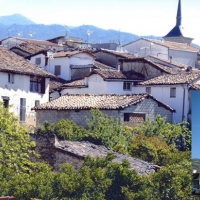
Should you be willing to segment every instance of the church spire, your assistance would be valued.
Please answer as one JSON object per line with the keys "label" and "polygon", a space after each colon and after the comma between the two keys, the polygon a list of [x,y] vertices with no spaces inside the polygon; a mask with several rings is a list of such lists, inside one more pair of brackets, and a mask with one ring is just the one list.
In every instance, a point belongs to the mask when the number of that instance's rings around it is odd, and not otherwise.
{"label": "church spire", "polygon": [[181,0],[179,0],[177,12],[176,22],[176,26],[181,26],[182,17],[181,14]]}

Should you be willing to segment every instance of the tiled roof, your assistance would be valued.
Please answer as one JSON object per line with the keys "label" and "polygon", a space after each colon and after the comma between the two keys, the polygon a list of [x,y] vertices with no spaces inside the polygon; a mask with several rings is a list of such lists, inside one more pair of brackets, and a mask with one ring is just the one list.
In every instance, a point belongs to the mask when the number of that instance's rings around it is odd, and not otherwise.
{"label": "tiled roof", "polygon": [[52,92],[60,87],[65,83],[68,82],[60,78],[52,78],[50,79],[49,88],[49,92]]}
{"label": "tiled roof", "polygon": [[24,44],[18,44],[20,45],[11,48],[10,50],[15,49],[20,49],[22,51],[26,52],[30,54],[34,54],[40,51],[44,50],[44,47],[38,45],[26,43],[22,43]]}
{"label": "tiled roof", "polygon": [[59,47],[59,45],[48,41],[43,40],[39,40],[31,39],[24,38],[10,37],[20,41],[32,44],[44,46],[54,46]]}
{"label": "tiled roof", "polygon": [[141,102],[145,99],[147,98],[151,98],[167,109],[173,112],[174,112],[174,109],[167,105],[159,101],[150,95],[146,93],[142,94],[121,95],[109,94],[99,95],[81,94],[77,94],[65,95],[58,98],[49,102],[33,108],[35,110],[64,110],[85,109],[90,109],[94,108],[99,109],[106,109],[110,110],[123,109],[132,105],[134,105]]}
{"label": "tiled roof", "polygon": [[61,87],[86,87],[85,84],[84,79],[78,79],[80,80],[75,80],[68,82],[64,84],[63,83]]}
{"label": "tiled roof", "polygon": [[145,40],[150,42],[153,43],[163,46],[164,46],[170,49],[175,49],[185,51],[199,52],[199,49],[190,45],[189,45],[185,43],[179,43],[167,41],[153,40],[145,38],[141,38],[137,40],[124,45],[125,46],[126,46],[139,40]]}
{"label": "tiled roof", "polygon": [[2,47],[0,47],[0,71],[3,72],[7,72],[19,74],[35,75],[45,77],[55,77],[54,75],[49,72],[45,71],[44,69],[32,64],[25,59],[20,56],[19,56],[11,51],[7,50]]}
{"label": "tiled roof", "polygon": [[152,172],[158,171],[156,170],[160,168],[160,167],[151,163],[135,158],[131,157],[132,156],[124,155],[119,153],[113,152],[110,150],[109,150],[103,146],[93,144],[89,142],[68,141],[67,141],[59,141],[56,146],[56,148],[61,149],[61,150],[71,154],[72,155],[77,156],[84,159],[85,158],[88,156],[95,158],[96,157],[104,157],[109,153],[113,153],[117,156],[115,157],[117,158],[113,159],[113,162],[121,163],[124,161],[122,160],[127,160],[130,164],[130,169],[134,169],[139,174],[149,174]]}
{"label": "tiled roof", "polygon": [[194,81],[199,78],[200,78],[200,73],[199,69],[197,72],[196,70],[193,72],[181,72],[177,74],[168,74],[159,76],[155,78],[150,79],[146,81],[138,83],[138,85],[167,85],[184,84],[188,84]]}
{"label": "tiled roof", "polygon": [[104,80],[121,80],[119,79],[128,80],[144,80],[144,75],[141,74],[132,70],[132,71],[123,72],[118,70],[112,69],[113,70],[108,69],[110,70],[101,70],[95,69],[88,75],[86,76],[89,76],[93,74],[97,74],[101,76]]}
{"label": "tiled roof", "polygon": [[115,69],[113,67],[109,66],[97,61],[95,61],[93,65],[95,67],[93,68],[102,69]]}
{"label": "tiled roof", "polygon": [[85,53],[90,55],[94,57],[95,57],[93,54],[88,51],[78,51],[74,50],[76,51],[65,51],[54,53],[53,56],[54,58],[63,57],[70,57],[77,54],[81,53]]}
{"label": "tiled roof", "polygon": [[200,90],[200,84],[190,84],[189,87],[190,85],[190,89],[195,90]]}
{"label": "tiled roof", "polygon": [[135,56],[133,54],[125,52],[119,51],[110,50],[106,49],[99,49],[101,50],[97,50],[97,51],[93,53],[99,52],[103,52],[115,55],[116,56],[123,58],[135,58]]}
{"label": "tiled roof", "polygon": [[164,59],[159,57],[153,56],[148,56],[150,57],[154,60],[152,61],[156,63],[158,62],[156,60],[160,61],[159,60],[167,64],[173,65],[175,67],[183,69],[188,67],[188,65],[187,65],[173,61],[172,59],[172,61]]}

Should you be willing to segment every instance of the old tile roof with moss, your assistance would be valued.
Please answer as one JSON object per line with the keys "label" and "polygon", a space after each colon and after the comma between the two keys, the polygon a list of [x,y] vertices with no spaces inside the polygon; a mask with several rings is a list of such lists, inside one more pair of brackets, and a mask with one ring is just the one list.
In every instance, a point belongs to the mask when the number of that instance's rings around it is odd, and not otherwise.
{"label": "old tile roof with moss", "polygon": [[33,64],[32,64],[25,59],[20,56],[19,56],[11,51],[4,49],[6,48],[0,47],[0,72],[6,72],[20,74],[31,75],[35,75],[43,77],[55,77],[54,75],[49,72],[48,72],[42,68],[39,67]]}
{"label": "old tile roof with moss", "polygon": [[121,95],[111,94],[94,95],[92,94],[77,94],[65,95],[58,98],[49,102],[45,103],[33,108],[33,110],[64,110],[85,109],[106,109],[110,110],[123,109],[132,105],[139,103],[148,98],[150,98],[154,100],[160,105],[173,112],[176,111],[168,105],[165,104],[161,102],[149,94],[145,93],[142,94]]}
{"label": "old tile roof with moss", "polygon": [[80,158],[84,159],[88,156],[95,158],[96,157],[103,157],[107,156],[108,153],[112,153],[117,157],[112,160],[114,162],[121,163],[124,161],[122,160],[127,160],[130,164],[130,169],[134,169],[139,174],[147,174],[147,175],[160,169],[160,166],[138,159],[133,157],[108,150],[106,147],[98,145],[93,144],[89,142],[69,141],[58,141],[55,147],[65,152]]}
{"label": "old tile roof with moss", "polygon": [[155,78],[149,79],[149,80],[138,83],[138,85],[167,85],[184,84],[189,84],[196,80],[200,78],[200,71],[198,70],[193,70],[195,71],[188,72],[184,71],[177,74],[167,74],[159,76]]}

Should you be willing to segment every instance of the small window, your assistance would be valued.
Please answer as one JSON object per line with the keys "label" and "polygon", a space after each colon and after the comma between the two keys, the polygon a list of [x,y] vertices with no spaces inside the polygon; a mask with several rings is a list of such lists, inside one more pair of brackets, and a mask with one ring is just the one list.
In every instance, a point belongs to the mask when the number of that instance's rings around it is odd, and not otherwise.
{"label": "small window", "polygon": [[130,113],[124,113],[124,122],[128,122],[129,121]]}
{"label": "small window", "polygon": [[176,96],[176,88],[170,88],[170,96],[171,98],[175,98]]}
{"label": "small window", "polygon": [[41,58],[40,57],[35,59],[35,63],[36,65],[40,65],[41,63]]}
{"label": "small window", "polygon": [[124,82],[123,85],[123,90],[131,90],[131,82]]}
{"label": "small window", "polygon": [[5,108],[9,108],[9,102],[10,98],[6,96],[2,96],[3,102]]}
{"label": "small window", "polygon": [[39,100],[35,100],[35,106],[39,106],[40,105],[40,101]]}
{"label": "small window", "polygon": [[151,94],[151,87],[146,87],[146,93]]}
{"label": "small window", "polygon": [[20,98],[20,120],[21,122],[25,122],[26,118],[26,98]]}
{"label": "small window", "polygon": [[14,74],[8,74],[8,83],[14,84]]}
{"label": "small window", "polygon": [[31,92],[35,92],[44,94],[45,92],[45,78],[35,77],[30,77],[30,90]]}
{"label": "small window", "polygon": [[55,65],[55,68],[54,73],[56,76],[61,74],[61,66],[59,65]]}

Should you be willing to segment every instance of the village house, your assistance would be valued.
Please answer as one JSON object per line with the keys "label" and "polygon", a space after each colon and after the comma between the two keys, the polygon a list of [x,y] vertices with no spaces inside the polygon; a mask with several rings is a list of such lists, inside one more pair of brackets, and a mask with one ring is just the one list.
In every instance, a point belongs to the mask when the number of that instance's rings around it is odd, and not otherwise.
{"label": "village house", "polygon": [[85,127],[87,126],[86,119],[91,117],[90,110],[93,109],[99,109],[106,115],[120,120],[120,123],[125,123],[130,126],[137,124],[141,124],[148,119],[153,121],[158,114],[166,118],[166,121],[172,123],[173,121],[173,113],[175,110],[171,107],[159,101],[152,96],[146,93],[142,94],[122,95],[111,94],[95,95],[83,94],[65,95],[58,98],[47,103],[42,104],[33,108],[36,112],[37,125],[39,125],[46,121],[53,123],[57,122],[61,119],[66,119],[74,121],[78,125]]}
{"label": "village house", "polygon": [[125,155],[109,150],[103,146],[93,144],[89,142],[69,141],[59,141],[55,135],[36,134],[32,134],[30,139],[36,142],[36,152],[41,155],[40,159],[46,162],[52,166],[54,170],[58,171],[61,164],[70,163],[77,170],[83,163],[86,157],[89,156],[93,158],[100,157],[105,157],[108,153],[112,153],[117,157],[113,159],[113,162],[122,163],[126,159],[130,164],[130,169],[134,169],[138,174],[144,175],[148,175],[155,172],[160,169],[160,166],[126,155]]}
{"label": "village house", "polygon": [[148,39],[142,38],[124,45],[123,47],[129,52],[135,55],[140,57],[141,56],[145,57],[149,56],[153,56],[165,59],[170,61],[174,61],[180,63],[190,66],[194,68],[197,66],[197,61],[199,49],[185,43],[180,43],[168,41],[163,41]]}
{"label": "village house", "polygon": [[97,50],[93,52],[96,57],[97,61],[98,61],[104,64],[120,70],[120,64],[119,59],[128,58],[134,58],[136,57],[132,54],[127,52],[118,51],[114,50],[102,49],[98,49],[100,50]]}
{"label": "village house", "polygon": [[145,81],[138,83],[138,84],[135,88],[135,92],[139,94],[139,93],[147,91],[156,98],[160,101],[162,101],[174,108],[176,109],[176,113],[174,115],[174,122],[178,123],[184,120],[189,120],[190,122],[191,108],[191,96],[189,90],[193,87],[191,86],[196,87],[200,84],[200,71],[196,69],[190,70],[192,69],[188,69],[188,72],[187,70],[176,74],[165,74]]}
{"label": "village house", "polygon": [[31,108],[41,103],[45,103],[49,101],[49,82],[50,78],[55,76],[48,72],[30,63],[26,60],[20,56],[0,46],[0,63],[1,61],[0,70],[0,89],[1,99],[4,103],[5,108],[10,106],[8,105],[13,105],[13,107],[9,108],[16,116],[18,116],[20,122],[34,125],[35,123],[35,112],[32,111]]}

